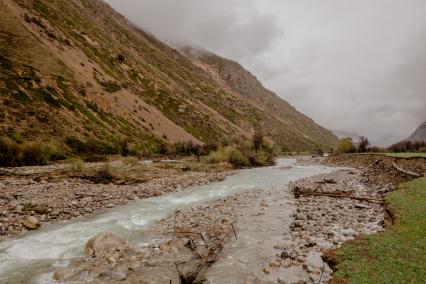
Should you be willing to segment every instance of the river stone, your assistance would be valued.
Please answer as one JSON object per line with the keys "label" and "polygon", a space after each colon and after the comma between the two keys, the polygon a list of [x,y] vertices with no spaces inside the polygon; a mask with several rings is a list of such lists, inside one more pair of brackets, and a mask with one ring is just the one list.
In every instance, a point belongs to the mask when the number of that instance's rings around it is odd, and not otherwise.
{"label": "river stone", "polygon": [[286,259],[290,257],[290,255],[287,251],[283,251],[280,256],[282,259]]}
{"label": "river stone", "polygon": [[160,251],[166,251],[166,252],[170,251],[169,241],[163,241],[159,246]]}
{"label": "river stone", "polygon": [[115,233],[111,232],[104,232],[95,236],[88,241],[85,247],[85,251],[86,255],[96,255],[107,252],[112,251],[118,250],[122,250],[129,246],[127,240],[123,237]]}
{"label": "river stone", "polygon": [[33,216],[27,216],[22,223],[23,226],[28,229],[33,230],[38,229],[40,226],[40,224],[38,220]]}
{"label": "river stone", "polygon": [[116,271],[113,275],[114,279],[118,281],[124,281],[127,277],[127,275],[122,271]]}
{"label": "river stone", "polygon": [[305,215],[301,213],[297,213],[295,217],[296,220],[306,220],[306,216]]}
{"label": "river stone", "polygon": [[271,261],[269,264],[270,267],[280,267],[281,265],[282,264],[276,261]]}
{"label": "river stone", "polygon": [[73,277],[74,277],[81,272],[77,267],[72,267],[70,268],[62,268],[55,271],[52,278],[57,281],[65,280],[70,279]]}
{"label": "river stone", "polygon": [[292,241],[288,240],[284,240],[279,243],[275,244],[274,247],[276,249],[289,249],[294,247],[294,243]]}

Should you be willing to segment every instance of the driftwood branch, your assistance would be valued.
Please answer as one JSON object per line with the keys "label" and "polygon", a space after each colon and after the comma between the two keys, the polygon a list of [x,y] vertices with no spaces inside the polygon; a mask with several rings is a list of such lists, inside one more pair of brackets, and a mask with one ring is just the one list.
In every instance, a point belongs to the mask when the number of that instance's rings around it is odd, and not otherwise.
{"label": "driftwood branch", "polygon": [[234,229],[234,225],[232,222],[231,226],[236,240],[238,240],[235,228]]}
{"label": "driftwood branch", "polygon": [[[175,267],[178,274],[181,284],[193,284],[196,280],[202,270],[209,266],[217,260],[224,247],[227,240],[231,235],[232,233],[237,240],[237,234],[233,222],[225,233],[220,233],[213,225],[207,232],[210,234],[205,234],[197,232],[186,231],[181,229],[181,231],[169,232],[181,238],[182,235],[186,235],[190,238],[186,246],[186,247],[190,249],[194,256],[187,261],[179,262],[180,263],[175,262]],[[203,240],[203,244],[197,244],[196,239]],[[178,267],[181,265],[185,265],[185,267]]]}
{"label": "driftwood branch", "polygon": [[352,191],[350,192],[341,193],[331,192],[322,192],[303,189],[299,187],[296,186],[293,190],[293,195],[294,193],[295,198],[299,198],[301,196],[323,196],[333,198],[347,198],[356,200],[361,201],[365,201],[371,203],[375,203],[382,204],[383,200],[373,198],[365,197],[360,197],[352,195],[351,196]]}
{"label": "driftwood branch", "polygon": [[409,175],[415,177],[420,177],[422,176],[418,174],[410,171],[407,171],[398,166],[396,163],[393,163],[393,167],[400,172],[405,173],[403,174]]}
{"label": "driftwood branch", "polygon": [[383,203],[383,201],[378,199],[371,198],[365,197],[360,197],[343,194],[326,193],[310,192],[304,192],[299,194],[299,196],[303,195],[312,196],[322,196],[334,198],[347,198],[356,200],[361,201],[365,201],[371,203]]}

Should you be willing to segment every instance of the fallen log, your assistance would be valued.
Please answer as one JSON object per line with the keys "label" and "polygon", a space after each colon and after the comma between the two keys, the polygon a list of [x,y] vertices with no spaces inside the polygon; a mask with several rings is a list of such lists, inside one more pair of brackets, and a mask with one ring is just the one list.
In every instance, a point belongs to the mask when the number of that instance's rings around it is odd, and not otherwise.
{"label": "fallen log", "polygon": [[302,192],[304,193],[300,193],[299,196],[303,195],[312,196],[322,196],[334,198],[347,198],[356,200],[361,201],[365,201],[371,203],[382,204],[383,202],[383,200],[375,199],[374,198],[362,197],[353,196],[342,194],[325,193],[309,192]]}
{"label": "fallen log", "polygon": [[400,167],[398,167],[398,166],[394,161],[393,166],[394,168],[400,172],[405,173],[403,174],[409,175],[415,177],[420,177],[422,176],[418,174],[410,171],[407,171],[403,169]]}
{"label": "fallen log", "polygon": [[367,197],[362,197],[350,195],[351,192],[342,193],[324,192],[312,191],[304,190],[296,186],[293,190],[293,195],[294,193],[295,198],[299,198],[301,196],[319,196],[335,198],[347,198],[356,200],[360,201],[364,201],[370,203],[383,204],[383,200]]}

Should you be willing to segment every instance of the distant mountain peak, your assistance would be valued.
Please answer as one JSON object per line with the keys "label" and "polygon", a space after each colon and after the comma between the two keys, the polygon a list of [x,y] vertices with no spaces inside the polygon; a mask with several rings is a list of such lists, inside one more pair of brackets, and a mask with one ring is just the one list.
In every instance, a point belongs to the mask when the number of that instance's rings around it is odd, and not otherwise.
{"label": "distant mountain peak", "polygon": [[426,142],[426,122],[423,122],[416,130],[412,135],[405,140],[403,141],[412,141],[410,142],[422,141]]}

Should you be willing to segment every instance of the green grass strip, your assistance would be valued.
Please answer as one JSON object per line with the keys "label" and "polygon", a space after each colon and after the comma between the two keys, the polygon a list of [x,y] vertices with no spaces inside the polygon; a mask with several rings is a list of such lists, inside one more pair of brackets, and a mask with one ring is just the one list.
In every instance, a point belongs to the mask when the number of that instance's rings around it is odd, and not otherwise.
{"label": "green grass strip", "polygon": [[388,208],[395,218],[395,222],[394,226],[383,233],[377,235],[367,236],[345,245],[336,252],[338,259],[338,270],[335,275],[336,279],[346,280],[350,283],[426,283],[426,177],[415,180],[409,183],[400,185],[400,189],[390,194],[387,198]]}

